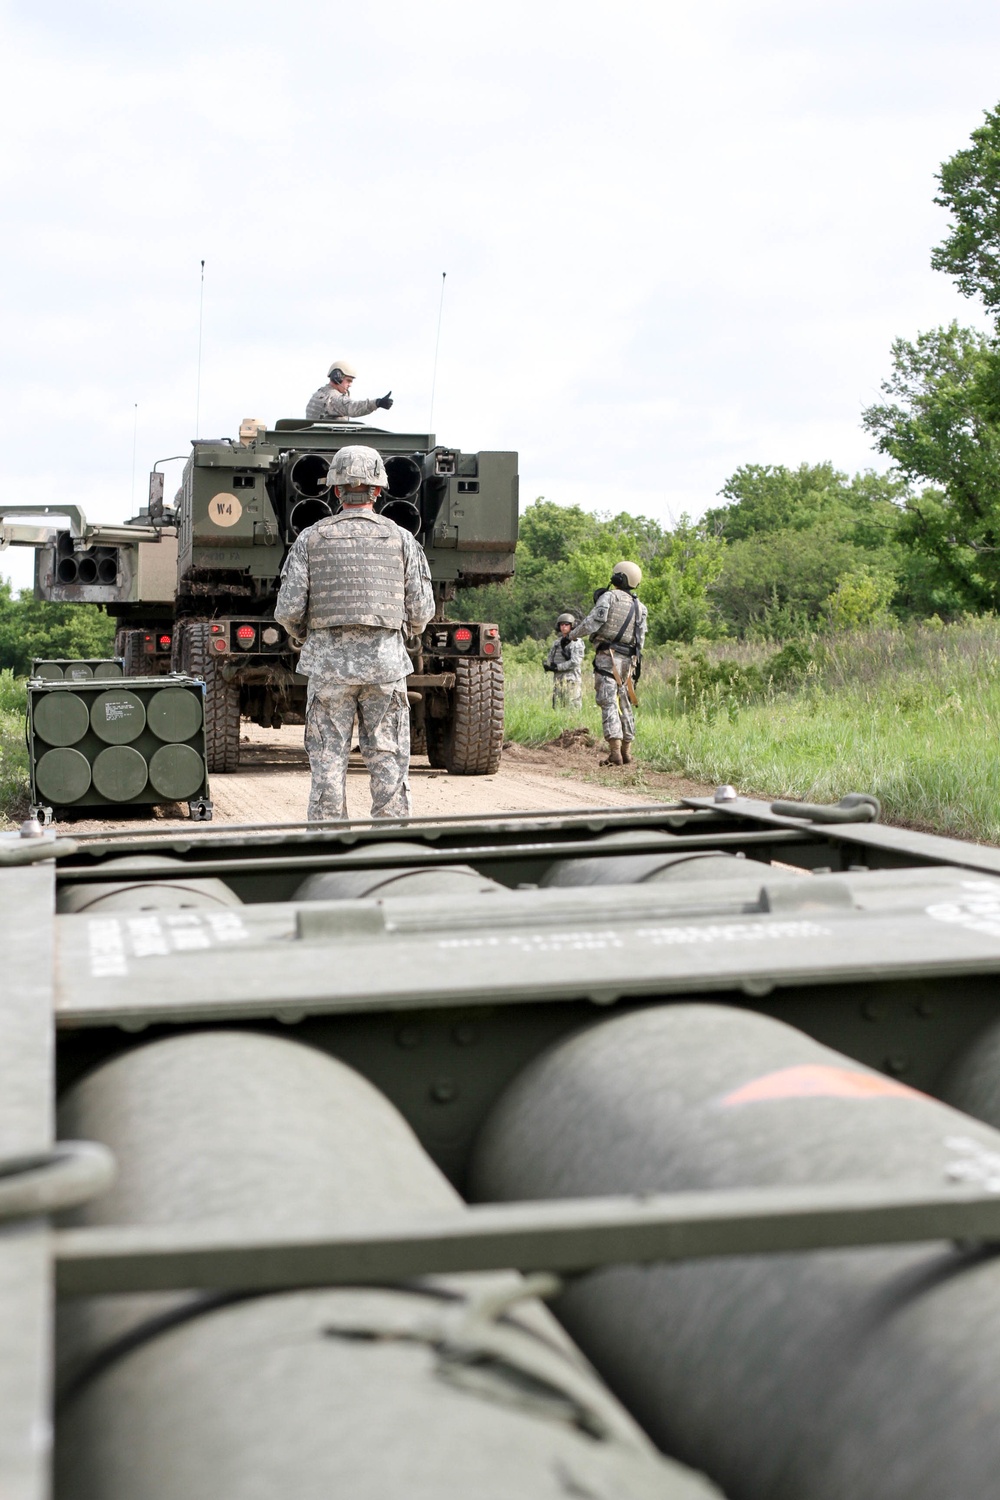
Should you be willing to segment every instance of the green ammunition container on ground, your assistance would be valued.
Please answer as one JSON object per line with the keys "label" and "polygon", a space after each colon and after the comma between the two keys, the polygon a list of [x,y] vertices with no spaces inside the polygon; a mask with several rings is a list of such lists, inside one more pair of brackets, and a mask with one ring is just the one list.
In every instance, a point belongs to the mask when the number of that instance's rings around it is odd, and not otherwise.
{"label": "green ammunition container on ground", "polygon": [[31,674],[32,679],[81,681],[93,679],[115,679],[124,677],[124,663],[121,657],[100,659],[58,658],[53,659],[33,658]]}
{"label": "green ammunition container on ground", "polygon": [[[119,662],[70,663],[36,663],[36,667],[66,668],[66,677],[36,675],[28,683],[28,737],[32,815],[47,826],[58,810],[147,806],[187,801],[192,819],[207,822],[211,817],[205,750],[204,683],[178,675],[156,679],[123,679]],[[80,666],[93,670],[89,677],[69,678],[69,672]]]}

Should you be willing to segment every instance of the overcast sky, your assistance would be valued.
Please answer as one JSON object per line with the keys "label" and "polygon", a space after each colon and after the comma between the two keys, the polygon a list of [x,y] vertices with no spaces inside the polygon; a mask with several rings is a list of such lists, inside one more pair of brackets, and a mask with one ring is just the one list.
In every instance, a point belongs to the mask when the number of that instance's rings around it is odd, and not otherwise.
{"label": "overcast sky", "polygon": [[[858,418],[888,370],[891,339],[976,312],[928,262],[947,220],[933,204],[935,171],[1000,99],[1000,6],[979,0],[773,0],[620,0],[610,7],[585,0],[388,0],[364,4],[193,0],[0,3],[2,399],[0,502],[78,501],[93,518],[121,520],[144,495],[151,462],[184,451],[195,430],[200,258],[206,259],[200,436],[235,435],[240,418],[298,415],[335,356],[357,364],[356,394],[395,393],[386,426],[426,432],[442,270],[447,276],[433,422],[440,440],[456,447],[518,449],[523,495],[669,518],[704,510],[737,464],[832,460],[847,471],[876,464]],[[0,568],[27,583],[28,558],[5,553]]]}

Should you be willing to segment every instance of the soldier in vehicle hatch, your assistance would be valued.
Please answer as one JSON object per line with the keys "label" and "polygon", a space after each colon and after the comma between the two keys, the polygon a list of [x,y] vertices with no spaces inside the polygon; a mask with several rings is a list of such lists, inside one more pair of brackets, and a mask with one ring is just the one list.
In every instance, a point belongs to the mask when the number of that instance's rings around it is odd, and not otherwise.
{"label": "soldier in vehicle hatch", "polygon": [[421,634],[435,610],[427,559],[415,537],[372,509],[387,480],[383,459],[372,447],[346,446],[337,452],[330,472],[342,509],[300,533],[285,562],[274,618],[303,643],[298,669],[308,676],[305,743],[313,776],[307,816],[311,821],[346,818],[346,771],[357,716],[360,746],[371,780],[372,818],[405,818],[412,812],[408,779],[410,737],[406,677],[413,669],[405,647],[406,637]]}
{"label": "soldier in vehicle hatch", "polygon": [[349,400],[349,393],[357,372],[350,363],[344,360],[333,361],[328,371],[328,384],[319,388],[309,399],[306,410],[306,420],[333,421],[345,421],[365,416],[380,408],[388,410],[393,404],[391,391],[377,399]]}
{"label": "soldier in vehicle hatch", "polygon": [[566,705],[579,709],[582,705],[582,668],[585,648],[583,642],[570,639],[570,633],[576,622],[576,617],[568,612],[558,616],[556,623],[557,637],[549,651],[543,666],[544,670],[554,674],[552,701],[553,708]]}
{"label": "soldier in vehicle hatch", "polygon": [[636,702],[633,686],[641,672],[641,656],[647,629],[647,609],[634,595],[642,577],[641,569],[634,562],[620,561],[613,569],[610,587],[597,593],[592,611],[568,634],[571,641],[588,634],[596,646],[594,662],[596,703],[601,707],[603,730],[610,752],[600,764],[616,766],[631,763],[630,747],[635,735],[634,707]]}

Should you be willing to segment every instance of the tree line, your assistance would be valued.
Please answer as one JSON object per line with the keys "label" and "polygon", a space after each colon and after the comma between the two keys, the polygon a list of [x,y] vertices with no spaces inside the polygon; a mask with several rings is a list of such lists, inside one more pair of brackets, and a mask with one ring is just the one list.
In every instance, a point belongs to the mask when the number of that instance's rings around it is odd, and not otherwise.
{"label": "tree line", "polygon": [[8,580],[0,579],[0,669],[11,669],[17,676],[28,675],[33,658],[106,658],[113,654],[116,621],[96,606],[37,601],[29,588],[15,594]]}
{"label": "tree line", "polygon": [[723,501],[696,523],[685,517],[670,529],[651,519],[623,514],[606,518],[539,498],[522,514],[514,580],[458,594],[455,615],[495,620],[508,641],[548,635],[557,614],[568,608],[582,614],[590,605],[595,588],[607,584],[613,563],[623,556],[639,561],[644,573],[641,595],[650,612],[650,642],[656,643],[725,637],[788,638],[823,626],[846,628],[886,619],[956,614],[966,606],[943,572],[932,568],[910,542],[906,509],[907,487],[903,479],[867,472],[849,478],[828,462],[797,467],[752,464],[739,467],[719,492]]}

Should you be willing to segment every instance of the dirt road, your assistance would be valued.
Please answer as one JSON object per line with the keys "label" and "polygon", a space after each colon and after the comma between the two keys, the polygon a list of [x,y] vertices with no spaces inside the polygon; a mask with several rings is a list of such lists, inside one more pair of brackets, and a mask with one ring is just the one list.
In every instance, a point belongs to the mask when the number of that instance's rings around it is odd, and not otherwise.
{"label": "dirt road", "polygon": [[[424,757],[416,757],[410,769],[414,816],[440,817],[592,807],[615,807],[675,800],[678,795],[707,790],[679,778],[655,777],[656,787],[635,787],[632,773],[607,773],[601,781],[585,779],[597,773],[597,750],[573,743],[533,750],[514,745],[505,749],[500,771],[494,777],[454,777],[430,767]],[[242,824],[295,822],[305,820],[309,786],[309,769],[303,748],[301,726],[269,732],[246,724],[239,773],[211,777],[214,823]],[[66,823],[66,832],[100,831],[115,828],[163,828],[166,822],[186,820],[186,808],[174,806],[158,809],[154,820],[91,820]],[[348,773],[348,809],[350,818],[368,818],[370,807],[367,775],[359,754],[354,753]]]}

